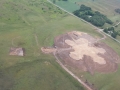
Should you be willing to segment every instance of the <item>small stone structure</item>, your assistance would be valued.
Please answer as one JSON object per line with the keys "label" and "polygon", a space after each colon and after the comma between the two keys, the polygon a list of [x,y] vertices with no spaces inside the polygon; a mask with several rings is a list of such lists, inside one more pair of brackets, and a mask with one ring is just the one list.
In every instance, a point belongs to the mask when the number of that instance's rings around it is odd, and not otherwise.
{"label": "small stone structure", "polygon": [[24,49],[20,47],[11,47],[9,52],[9,56],[10,55],[23,56],[24,56]]}

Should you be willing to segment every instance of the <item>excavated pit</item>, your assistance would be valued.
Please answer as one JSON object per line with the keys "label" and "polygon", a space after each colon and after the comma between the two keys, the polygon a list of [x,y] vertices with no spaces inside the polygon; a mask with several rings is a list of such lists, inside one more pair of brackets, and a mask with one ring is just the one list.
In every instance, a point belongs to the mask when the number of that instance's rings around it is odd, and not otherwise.
{"label": "excavated pit", "polygon": [[75,31],[73,31],[56,37],[54,41],[54,50],[58,58],[62,60],[62,63],[70,66],[74,68],[78,68],[78,69],[90,72],[92,74],[94,74],[94,72],[102,72],[106,73],[110,72],[114,72],[118,69],[117,64],[118,63],[120,62],[120,58],[115,51],[104,43],[103,43],[96,39],[86,33]]}
{"label": "excavated pit", "polygon": [[62,62],[62,63],[70,66],[74,68],[81,69],[81,70],[91,72],[89,73],[94,74],[94,72],[104,72],[102,73],[115,72],[117,70],[118,66],[117,64],[120,62],[120,58],[114,50],[104,43],[103,43],[99,41],[104,39],[96,39],[86,33],[75,31],[73,31],[56,37],[54,41],[54,47],[48,48],[46,48],[42,47],[41,50],[45,53],[47,54],[52,53],[58,57]]}

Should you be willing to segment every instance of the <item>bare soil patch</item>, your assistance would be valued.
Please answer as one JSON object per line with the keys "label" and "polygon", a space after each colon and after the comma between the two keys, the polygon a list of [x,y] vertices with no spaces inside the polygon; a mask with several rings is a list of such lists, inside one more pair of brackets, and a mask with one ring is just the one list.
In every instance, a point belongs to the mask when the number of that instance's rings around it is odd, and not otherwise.
{"label": "bare soil patch", "polygon": [[73,31],[56,37],[54,41],[54,47],[52,48],[41,48],[41,50],[45,53],[52,53],[56,52],[58,57],[62,60],[62,63],[70,66],[76,68],[86,71],[91,72],[89,73],[94,74],[94,72],[105,72],[103,73],[111,72],[115,72],[117,69],[117,63],[119,63],[120,62],[120,58],[115,51],[104,43],[101,42],[86,33],[84,33],[76,31]]}
{"label": "bare soil patch", "polygon": [[14,55],[20,56],[24,56],[24,50],[25,52],[24,48],[18,47],[11,47],[9,52],[9,56],[10,55],[16,56]]}

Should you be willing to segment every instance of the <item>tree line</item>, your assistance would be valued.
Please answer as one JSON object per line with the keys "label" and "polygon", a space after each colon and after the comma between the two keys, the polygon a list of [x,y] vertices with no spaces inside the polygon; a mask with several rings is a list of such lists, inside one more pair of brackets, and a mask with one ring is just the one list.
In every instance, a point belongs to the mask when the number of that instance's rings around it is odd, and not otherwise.
{"label": "tree line", "polygon": [[[67,0],[57,0],[60,1],[69,1]],[[53,0],[53,3],[56,3],[56,0]]]}
{"label": "tree line", "polygon": [[119,9],[115,9],[115,12],[120,14],[120,9],[118,8]]}
{"label": "tree line", "polygon": [[120,32],[116,31],[115,31],[114,27],[108,27],[110,28],[106,28],[105,27],[104,32],[110,35],[114,38],[116,38],[118,34],[120,37]]}
{"label": "tree line", "polygon": [[113,24],[113,22],[104,15],[97,11],[93,11],[91,8],[84,5],[81,5],[79,10],[74,11],[73,14],[91,23],[96,26],[101,27],[106,23],[111,24]]}

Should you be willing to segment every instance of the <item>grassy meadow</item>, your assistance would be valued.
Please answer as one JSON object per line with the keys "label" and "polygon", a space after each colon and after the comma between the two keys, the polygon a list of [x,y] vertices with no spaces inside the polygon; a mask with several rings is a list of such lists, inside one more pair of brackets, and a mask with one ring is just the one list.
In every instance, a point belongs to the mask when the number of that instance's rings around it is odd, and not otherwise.
{"label": "grassy meadow", "polygon": [[[114,24],[118,23],[120,20],[120,15],[115,12],[114,9],[119,8],[120,8],[120,4],[119,0],[94,0],[94,3],[93,0],[69,0],[67,1],[56,1],[56,4],[60,6],[70,12],[72,12],[76,9],[77,10],[81,4],[83,4],[92,8],[93,10],[98,11],[99,11],[104,14],[108,16],[107,17],[113,21],[114,21]],[[84,81],[87,80],[88,80],[89,84],[90,83],[95,85],[93,86],[99,90],[119,90],[120,88],[119,84],[120,82],[119,78],[120,74],[120,63],[118,66],[118,71],[116,72],[104,74],[105,73],[96,73],[93,75],[91,75],[87,72],[83,72],[77,69],[71,68],[73,67],[67,67]],[[111,38],[108,38],[102,41],[103,42],[107,44],[112,48],[120,55],[120,44],[115,41],[110,39]],[[117,26],[119,27],[115,27],[116,32],[117,31],[120,31],[120,25]],[[110,25],[105,24],[104,28],[105,27],[109,27]],[[120,37],[118,36],[117,35],[117,39],[120,40]],[[76,6],[75,2],[77,2],[77,5],[79,6]],[[83,78],[80,77],[83,76]],[[69,6],[70,5],[72,6]]]}
{"label": "grassy meadow", "polygon": [[120,8],[120,0],[75,0],[61,1],[63,0],[60,1],[56,0],[56,4],[62,7],[70,12],[72,12],[79,9],[81,4],[83,4],[87,6],[92,8],[94,11],[98,11],[102,13],[103,14],[108,15],[106,16],[114,22],[114,23],[118,23],[116,22],[120,21],[120,15],[114,11],[116,8]]}
{"label": "grassy meadow", "polygon": [[[53,38],[57,35],[62,33],[70,29],[69,25],[73,23],[64,23],[64,18],[68,16],[65,20],[67,22],[71,21],[69,19],[70,16],[64,12],[55,7],[43,0],[10,0],[12,1],[6,0],[1,0],[0,3],[0,13],[0,64],[0,90],[68,90],[66,89],[73,90],[85,90],[77,81],[63,70],[55,60],[56,59],[52,56],[43,54],[40,49],[43,46],[52,46],[53,44]],[[10,47],[21,47],[25,48],[25,56],[23,57],[13,56],[9,56],[9,53]],[[79,28],[79,20],[77,25],[76,29]],[[85,28],[86,26],[90,27],[88,25],[84,24],[82,25],[86,25],[82,28]],[[73,29],[75,24],[71,26]],[[86,31],[88,30],[87,28]]]}
{"label": "grassy meadow", "polygon": [[[40,48],[43,46],[51,46],[53,45],[54,37],[69,31],[76,30],[88,33],[93,36],[97,38],[103,37],[102,36],[102,35],[95,31],[94,28],[72,16],[71,16],[57,8],[48,3],[46,0],[0,0],[0,54],[0,90],[85,90],[77,81],[61,68],[52,55],[46,55],[41,52]],[[13,56],[9,56],[9,53],[10,47],[21,47],[25,48],[25,56],[23,57]],[[120,48],[119,44],[109,38],[103,42],[107,43],[109,45],[120,55]],[[96,87],[101,88],[100,84],[102,83],[98,82],[97,81]],[[98,73],[97,75],[101,76],[101,77],[105,78],[106,76]],[[117,73],[116,71],[116,76],[120,75],[120,68]],[[88,73],[85,73],[85,76],[89,78],[90,76]],[[106,82],[103,86],[103,88],[107,86]],[[116,87],[119,88],[119,85],[115,84]],[[100,79],[95,77],[96,81]],[[114,77],[115,81],[118,77]],[[115,75],[113,73],[111,76]],[[93,77],[91,75],[91,80]],[[109,90],[111,89],[107,89],[105,90]],[[90,81],[93,82],[92,80]],[[105,89],[100,89],[103,90]]]}
{"label": "grassy meadow", "polygon": [[[64,1],[60,0],[62,1],[56,0],[56,3],[55,4],[59,6],[72,13],[74,11],[79,9],[82,4],[87,5],[85,6],[91,7],[94,11],[98,11],[105,15],[111,20],[115,23],[112,24],[115,25],[119,22],[120,22],[120,14],[116,13],[114,10],[118,8],[120,8],[120,0],[72,0]],[[102,28],[111,27],[111,25],[106,23]],[[120,31],[120,28],[115,28],[116,31]],[[118,34],[117,39],[118,40],[120,40],[120,36]]]}

